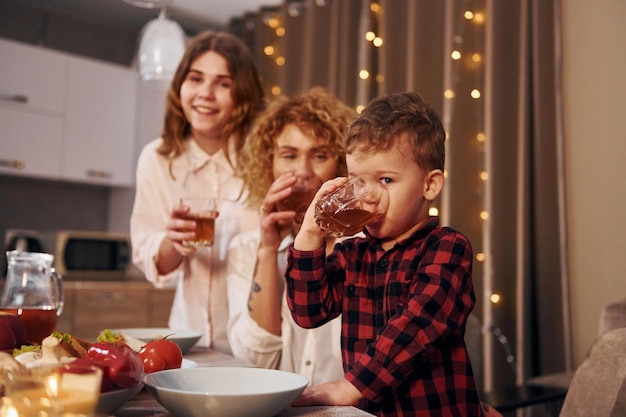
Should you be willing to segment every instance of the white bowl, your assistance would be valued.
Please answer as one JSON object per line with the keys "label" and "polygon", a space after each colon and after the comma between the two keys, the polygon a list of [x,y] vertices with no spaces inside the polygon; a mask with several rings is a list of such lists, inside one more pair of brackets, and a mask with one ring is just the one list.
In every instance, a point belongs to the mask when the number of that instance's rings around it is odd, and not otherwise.
{"label": "white bowl", "polygon": [[184,330],[165,328],[127,328],[125,329],[114,329],[113,332],[124,334],[145,342],[166,337],[180,346],[183,354],[187,353],[197,342],[201,338],[201,333],[193,330]]}
{"label": "white bowl", "polygon": [[145,386],[163,407],[178,417],[198,417],[217,416],[240,417],[271,417],[288,407],[300,394],[308,384],[307,378],[295,373],[269,369],[238,367],[200,367],[196,368],[164,370],[147,375],[144,379]]}
{"label": "white bowl", "polygon": [[140,391],[143,386],[143,382],[139,382],[136,386],[125,389],[121,389],[100,394],[97,405],[96,414],[101,415],[108,415],[112,414],[134,395]]}

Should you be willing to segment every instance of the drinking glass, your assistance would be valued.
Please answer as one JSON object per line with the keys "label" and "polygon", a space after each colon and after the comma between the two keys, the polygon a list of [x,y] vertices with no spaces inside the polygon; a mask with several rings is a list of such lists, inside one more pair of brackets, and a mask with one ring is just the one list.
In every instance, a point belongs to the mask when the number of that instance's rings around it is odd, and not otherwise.
{"label": "drinking glass", "polygon": [[217,203],[214,197],[185,197],[181,199],[181,204],[188,206],[190,210],[182,219],[195,221],[196,225],[195,230],[195,239],[182,242],[187,246],[193,246],[197,248],[204,247],[208,247],[212,246],[214,241],[215,219],[217,216]]}
{"label": "drinking glass", "polygon": [[95,415],[102,379],[102,369],[96,366],[74,366],[70,364],[47,365],[30,368],[28,373],[8,373],[5,379],[5,393],[0,408],[0,417],[39,417],[44,415],[50,417],[89,417]]}
{"label": "drinking glass", "polygon": [[388,206],[389,196],[385,187],[374,177],[370,175],[364,174],[353,178],[346,184],[320,199],[315,205],[315,215],[316,221],[327,237],[336,237],[349,236],[361,232],[364,226],[378,222],[385,214]]}
{"label": "drinking glass", "polygon": [[322,180],[311,171],[309,170],[298,170],[294,172],[297,181],[292,187],[292,193],[283,200],[277,203],[277,207],[279,211],[295,211],[296,213],[295,222],[301,224],[306,211],[311,203],[316,193],[322,184]]}

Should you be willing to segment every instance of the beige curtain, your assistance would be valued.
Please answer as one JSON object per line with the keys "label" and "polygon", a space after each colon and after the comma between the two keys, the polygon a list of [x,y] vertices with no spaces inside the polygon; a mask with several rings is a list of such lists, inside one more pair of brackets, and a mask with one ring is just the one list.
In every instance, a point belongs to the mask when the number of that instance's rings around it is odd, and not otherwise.
{"label": "beige curtain", "polygon": [[440,112],[448,132],[445,194],[435,204],[444,223],[463,231],[471,240],[475,251],[474,273],[477,301],[475,315],[483,322],[483,369],[479,370],[486,389],[521,383],[531,377],[572,368],[567,278],[561,117],[559,0],[292,0],[233,20],[230,28],[251,46],[259,63],[268,96],[294,93],[314,85],[325,85],[346,102],[358,109],[376,95],[413,90],[425,96]]}

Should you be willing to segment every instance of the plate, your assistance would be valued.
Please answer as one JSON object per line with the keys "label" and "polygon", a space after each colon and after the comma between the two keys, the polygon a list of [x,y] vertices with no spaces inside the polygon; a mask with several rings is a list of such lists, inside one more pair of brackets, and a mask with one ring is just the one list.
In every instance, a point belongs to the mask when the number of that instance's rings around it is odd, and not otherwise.
{"label": "plate", "polygon": [[288,407],[300,394],[309,382],[306,377],[294,373],[271,369],[240,367],[198,367],[191,369],[176,369],[154,372],[144,377],[144,383],[147,389],[162,406],[174,415],[190,417],[222,416],[235,417],[272,417]]}
{"label": "plate", "polygon": [[165,328],[126,328],[124,329],[112,329],[113,332],[123,334],[145,342],[166,337],[180,346],[183,354],[187,353],[197,342],[201,338],[201,333],[193,330],[184,330]]}
{"label": "plate", "polygon": [[180,369],[188,369],[197,367],[197,362],[195,362],[195,361],[183,358]]}
{"label": "plate", "polygon": [[97,405],[96,414],[101,415],[108,415],[112,414],[133,396],[139,392],[143,388],[143,383],[139,382],[136,386],[125,389],[121,389],[100,394]]}

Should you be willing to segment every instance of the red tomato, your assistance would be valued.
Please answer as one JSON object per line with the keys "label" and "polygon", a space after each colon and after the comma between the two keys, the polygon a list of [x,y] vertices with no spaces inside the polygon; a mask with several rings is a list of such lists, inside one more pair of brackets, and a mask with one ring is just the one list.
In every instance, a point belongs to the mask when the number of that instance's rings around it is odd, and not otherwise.
{"label": "red tomato", "polygon": [[166,339],[161,339],[148,342],[147,344],[140,349],[139,354],[143,362],[144,370],[146,374],[162,370],[180,368],[182,363],[183,356],[181,348],[175,343]]}

